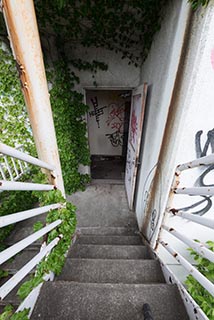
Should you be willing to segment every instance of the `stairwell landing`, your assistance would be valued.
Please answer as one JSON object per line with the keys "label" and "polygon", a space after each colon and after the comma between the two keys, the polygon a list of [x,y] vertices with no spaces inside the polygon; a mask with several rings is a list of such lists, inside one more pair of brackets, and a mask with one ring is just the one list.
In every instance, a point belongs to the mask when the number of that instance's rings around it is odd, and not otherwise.
{"label": "stairwell landing", "polygon": [[[143,244],[142,239],[139,233],[134,213],[128,210],[124,187],[123,185],[91,185],[83,192],[79,192],[68,198],[78,207],[77,215],[79,232],[76,241],[71,247],[62,274],[52,282],[47,282],[43,286],[32,316],[33,320],[39,319],[62,320],[129,320],[184,320],[188,318],[176,285],[166,284],[159,263],[148,247]],[[146,302],[151,306],[152,317],[143,313],[143,306]]]}

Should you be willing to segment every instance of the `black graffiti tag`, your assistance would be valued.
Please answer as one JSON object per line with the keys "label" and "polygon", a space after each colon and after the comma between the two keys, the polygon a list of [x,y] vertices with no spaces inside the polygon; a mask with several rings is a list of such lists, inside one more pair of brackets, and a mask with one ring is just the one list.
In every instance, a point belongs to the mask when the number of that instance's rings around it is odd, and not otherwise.
{"label": "black graffiti tag", "polygon": [[[201,140],[203,132],[202,130],[198,131],[195,136],[195,146],[196,154],[197,158],[203,157],[207,155],[210,146],[210,148],[212,153],[214,153],[214,129],[213,129],[207,132],[207,138],[203,148],[202,149],[202,144]],[[203,199],[194,203],[194,204],[184,208],[179,208],[178,210],[186,211],[190,210],[192,214],[196,214],[201,216],[208,212],[212,206],[212,201],[211,196],[201,196]],[[214,165],[209,165],[199,176],[196,180],[194,184],[195,187],[210,187],[214,186],[214,184],[207,184],[204,182],[205,178],[210,172],[214,170]],[[201,209],[194,211],[191,210],[198,207],[199,206],[204,203],[205,206]]]}
{"label": "black graffiti tag", "polygon": [[109,139],[113,147],[115,147],[122,146],[123,144],[123,134],[122,134],[118,131],[113,132],[115,133],[110,134],[106,134],[106,135]]}
{"label": "black graffiti tag", "polygon": [[89,112],[89,115],[90,117],[95,116],[96,121],[98,126],[99,129],[100,127],[100,116],[104,114],[104,110],[106,107],[107,106],[101,107],[99,107],[98,102],[98,98],[96,97],[92,98],[91,97],[91,101],[94,108],[94,110]]}

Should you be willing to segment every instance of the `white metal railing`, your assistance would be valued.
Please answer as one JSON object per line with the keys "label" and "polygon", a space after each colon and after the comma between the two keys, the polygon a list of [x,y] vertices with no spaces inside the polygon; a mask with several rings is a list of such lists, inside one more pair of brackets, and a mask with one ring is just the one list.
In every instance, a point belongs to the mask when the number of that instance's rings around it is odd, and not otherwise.
{"label": "white metal railing", "polygon": [[[163,241],[165,231],[176,239],[195,251],[203,258],[207,259],[213,263],[214,261],[214,252],[209,249],[202,243],[193,239],[184,233],[169,225],[172,220],[169,219],[173,216],[176,216],[181,219],[185,219],[187,221],[193,222],[199,226],[201,226],[214,230],[214,219],[207,217],[199,216],[188,211],[171,207],[173,197],[178,194],[189,196],[196,195],[209,197],[214,195],[214,188],[207,186],[198,187],[178,188],[181,174],[184,170],[188,170],[194,168],[206,166],[214,164],[214,154],[199,158],[193,161],[179,165],[176,168],[173,182],[169,197],[168,203],[165,212],[157,241],[156,252],[159,257],[159,247],[161,246],[175,259],[176,259],[179,265],[186,269],[187,273],[192,275],[213,297],[214,295],[214,284],[208,279],[190,262],[184,257],[183,253],[178,252],[179,250],[175,249],[171,246],[170,241]],[[175,275],[175,281],[179,286],[181,294],[185,296],[184,301],[186,300],[188,295],[188,300],[192,299],[191,304],[195,306],[197,304],[188,294],[185,287]],[[170,265],[165,263],[162,258],[160,258],[162,266],[168,274],[174,275],[173,271],[170,269]],[[198,305],[197,310],[197,315],[193,319],[208,319]],[[200,237],[199,233],[198,237]],[[171,276],[169,276],[170,280]]]}
{"label": "white metal railing", "polygon": [[[24,182],[17,182],[16,180],[24,173],[26,168],[28,171],[28,164],[35,165],[50,171],[53,178],[55,177],[54,166],[51,165],[24,153],[20,148],[18,150],[1,143],[0,144],[0,151],[1,157],[4,161],[4,165],[0,161],[0,172],[3,180],[0,180],[0,191],[9,190],[35,190],[46,191],[58,188],[53,184],[43,184]],[[5,283],[0,288],[0,300],[4,299],[26,275],[30,273],[33,268],[55,247],[62,237],[58,235],[49,245],[43,244],[39,253],[34,257],[18,271]],[[0,266],[21,251],[60,225],[62,221],[59,219],[42,228],[42,229],[32,234],[12,245],[8,248],[0,252]],[[43,214],[56,209],[62,208],[63,204],[60,203],[53,204],[20,212],[15,213],[0,217],[0,228]],[[41,287],[41,283],[37,288],[35,288],[19,307],[17,311],[23,310],[26,307],[31,309],[30,315],[32,311]],[[48,280],[53,277],[50,273],[43,279]],[[13,166],[13,171],[7,158],[10,157],[10,162]],[[18,169],[16,163],[20,164]]]}
{"label": "white metal railing", "polygon": [[[8,146],[2,143],[0,143],[1,152],[0,155],[0,179],[7,180],[16,181],[20,179],[22,175],[28,172],[29,168],[28,163],[25,159],[27,155],[26,156],[23,152],[23,146],[21,145],[16,147],[15,149]],[[18,160],[14,161],[15,153],[18,157],[19,154]],[[22,157],[23,153],[25,156],[25,158]]]}

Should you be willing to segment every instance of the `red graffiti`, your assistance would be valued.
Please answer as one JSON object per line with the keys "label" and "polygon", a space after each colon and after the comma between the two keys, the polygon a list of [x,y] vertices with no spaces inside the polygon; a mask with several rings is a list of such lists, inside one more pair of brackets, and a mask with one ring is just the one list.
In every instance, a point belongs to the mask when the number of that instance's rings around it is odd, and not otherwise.
{"label": "red graffiti", "polygon": [[132,112],[131,123],[131,141],[134,145],[135,142],[135,140],[137,133],[137,118],[135,113],[135,109],[134,108]]}
{"label": "red graffiti", "polygon": [[123,123],[121,123],[117,122],[119,123],[115,122],[111,124],[111,128],[113,129],[117,129],[121,134],[123,131]]}
{"label": "red graffiti", "polygon": [[211,51],[211,64],[214,71],[214,47]]}
{"label": "red graffiti", "polygon": [[114,105],[116,104],[112,104],[108,107],[111,107],[111,112],[110,110],[108,118],[106,122],[107,126],[109,126],[113,129],[117,129],[121,134],[123,131],[124,120],[124,116],[125,110],[124,105],[120,106]]}

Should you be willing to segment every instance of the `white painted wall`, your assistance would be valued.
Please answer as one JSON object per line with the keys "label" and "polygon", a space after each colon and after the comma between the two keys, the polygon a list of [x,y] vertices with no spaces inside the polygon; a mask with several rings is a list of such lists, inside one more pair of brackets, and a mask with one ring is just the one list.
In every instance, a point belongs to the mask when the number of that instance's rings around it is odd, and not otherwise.
{"label": "white painted wall", "polygon": [[144,217],[144,212],[147,202],[147,198],[152,178],[156,168],[164,131],[176,75],[181,52],[184,34],[186,27],[189,11],[189,7],[186,0],[181,1],[173,1],[169,2],[168,6],[165,10],[165,16],[163,20],[160,32],[156,36],[149,55],[142,68],[141,79],[141,83],[148,82],[148,95],[142,141],[141,150],[141,166],[139,174],[139,181],[137,190],[136,205],[136,213],[139,225],[141,228]]}
{"label": "white painted wall", "polygon": [[[183,112],[180,119],[181,123],[177,133],[173,133],[172,137],[175,137],[176,150],[173,162],[177,164],[190,161],[197,157],[195,141],[197,133],[201,132],[200,144],[203,150],[206,142],[208,131],[211,137],[209,146],[207,152],[203,155],[208,155],[214,151],[214,60],[214,2],[212,1],[209,6],[204,10],[197,11],[194,15],[188,53],[186,58],[186,62],[181,94],[179,97],[179,105]],[[167,215],[165,223],[192,239],[198,239],[203,242],[214,239],[214,231],[210,229],[177,217]],[[199,182],[199,178],[208,168],[212,169],[205,175],[203,181],[205,185],[214,186],[214,170],[208,166],[194,169],[182,173],[179,187],[204,186]],[[174,196],[172,207],[181,208],[194,204],[203,199],[201,196],[183,196]],[[181,253],[191,262],[186,246],[164,231],[160,235],[166,242],[170,243],[177,251]],[[170,256],[159,246],[159,253],[166,263],[170,264],[173,270],[174,259]],[[203,213],[203,217],[214,219],[213,212],[213,207],[207,210]],[[206,201],[189,211],[195,212],[204,208],[209,203]],[[173,152],[172,141],[168,148]],[[211,200],[213,206],[213,197],[209,200]]]}
{"label": "white painted wall", "polygon": [[[143,160],[141,171],[141,180],[139,184],[137,204],[137,211],[138,221],[143,228],[146,236],[155,246],[155,241],[158,233],[159,227],[157,220],[161,221],[163,217],[175,168],[180,163],[187,162],[196,158],[195,138],[197,133],[202,129],[201,142],[202,150],[207,140],[207,134],[209,130],[211,134],[214,127],[214,51],[214,1],[211,1],[208,7],[197,11],[193,13],[188,41],[183,62],[179,69],[180,80],[176,85],[171,106],[166,129],[164,134],[166,138],[161,148],[161,153],[159,158],[158,153],[162,139],[162,133],[161,129],[165,122],[164,111],[167,105],[163,104],[164,98],[160,96],[160,103],[159,107],[162,112],[157,110],[152,102],[154,93],[152,87],[151,97],[149,104],[150,109],[147,116],[146,133],[144,141]],[[213,240],[214,234],[212,230],[178,218],[166,215],[165,223],[192,239],[198,239],[204,242],[208,240]],[[198,168],[182,174],[180,187],[187,186],[198,186],[199,182],[198,177],[208,168]],[[184,280],[185,274],[184,270],[178,266],[175,260],[160,245],[157,250],[161,258],[165,261],[181,280]],[[162,231],[161,238],[174,247],[174,249],[183,255],[190,261],[192,261],[188,254],[187,247],[173,237]],[[174,200],[170,206],[180,208],[188,206],[202,199],[201,197],[179,196],[174,196]],[[146,198],[145,190],[149,193],[151,189],[149,184],[152,178],[148,179],[151,169],[157,162],[159,161],[155,177],[156,184],[153,187],[154,194],[149,200],[149,205]],[[204,182],[206,185],[214,185],[214,169],[206,175]],[[204,213],[204,217],[214,218],[213,213],[213,208]],[[153,118],[156,110],[158,122],[152,119],[152,109],[153,111]],[[205,207],[204,203],[192,210],[195,211]],[[213,152],[210,144],[206,154]],[[156,123],[152,128],[157,128],[155,133],[151,128],[153,121]],[[164,73],[169,73],[171,69],[166,68]],[[163,85],[163,92],[166,92],[166,85]],[[173,61],[169,59],[169,67]],[[184,9],[184,2],[180,10]],[[144,196],[139,196],[141,192]],[[156,226],[156,230],[151,229]]]}

